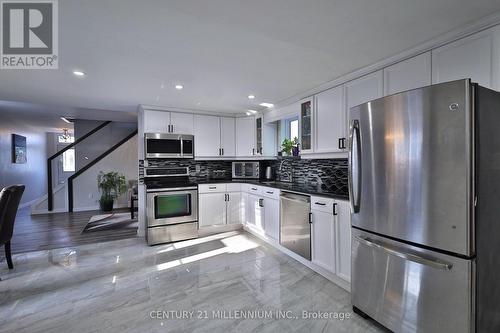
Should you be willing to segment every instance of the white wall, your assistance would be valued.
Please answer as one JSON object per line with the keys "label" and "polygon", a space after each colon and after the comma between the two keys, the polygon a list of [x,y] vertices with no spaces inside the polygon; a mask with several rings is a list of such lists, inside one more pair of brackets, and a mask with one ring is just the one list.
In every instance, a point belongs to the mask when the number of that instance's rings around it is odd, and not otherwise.
{"label": "white wall", "polygon": [[[73,186],[74,190],[74,211],[85,210],[89,210],[98,209],[99,205],[98,201],[100,196],[97,186],[97,176],[100,171],[108,172],[112,171],[116,171],[124,174],[128,185],[128,180],[138,179],[138,170],[137,155],[138,157],[137,135],[136,135],[113,152],[74,180]],[[127,194],[120,196],[115,203],[115,207],[127,207]]]}
{"label": "white wall", "polygon": [[[21,201],[21,204],[27,203],[36,199],[45,194],[47,190],[47,172],[46,168],[47,154],[47,144],[45,128],[38,125],[37,121],[32,117],[25,115],[16,115],[4,112],[0,112],[0,188],[15,184],[24,184],[26,188]],[[27,163],[23,164],[13,164],[11,158],[11,148],[12,134],[18,134],[26,137],[27,147]]]}

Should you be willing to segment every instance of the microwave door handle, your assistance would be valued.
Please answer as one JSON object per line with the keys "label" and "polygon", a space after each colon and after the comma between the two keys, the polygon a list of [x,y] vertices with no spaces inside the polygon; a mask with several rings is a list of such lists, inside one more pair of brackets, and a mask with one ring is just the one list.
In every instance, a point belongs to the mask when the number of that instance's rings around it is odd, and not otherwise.
{"label": "microwave door handle", "polygon": [[[348,159],[349,163],[348,174],[349,200],[352,213],[358,213],[360,208],[361,182],[361,144],[360,137],[359,120],[355,119],[351,122],[349,138],[349,152]],[[356,175],[356,188],[354,188],[354,172]],[[356,154],[356,164],[353,160],[354,154]]]}

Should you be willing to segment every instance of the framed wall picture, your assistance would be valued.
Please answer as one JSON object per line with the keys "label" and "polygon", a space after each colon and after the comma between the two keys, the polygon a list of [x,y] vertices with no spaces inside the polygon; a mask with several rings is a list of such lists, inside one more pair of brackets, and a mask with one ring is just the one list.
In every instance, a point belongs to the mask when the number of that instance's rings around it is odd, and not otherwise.
{"label": "framed wall picture", "polygon": [[26,137],[20,135],[14,134],[12,134],[12,163],[19,164],[23,164],[27,162],[27,154]]}

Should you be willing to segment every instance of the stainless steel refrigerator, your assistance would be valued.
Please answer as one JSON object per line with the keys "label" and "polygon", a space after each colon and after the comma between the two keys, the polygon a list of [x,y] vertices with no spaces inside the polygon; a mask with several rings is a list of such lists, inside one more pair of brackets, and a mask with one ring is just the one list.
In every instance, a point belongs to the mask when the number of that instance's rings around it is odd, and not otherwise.
{"label": "stainless steel refrigerator", "polygon": [[351,206],[352,240],[352,302],[355,312],[369,316],[394,332],[500,332],[500,93],[479,86],[466,79],[408,91],[372,101],[350,109],[349,185]]}

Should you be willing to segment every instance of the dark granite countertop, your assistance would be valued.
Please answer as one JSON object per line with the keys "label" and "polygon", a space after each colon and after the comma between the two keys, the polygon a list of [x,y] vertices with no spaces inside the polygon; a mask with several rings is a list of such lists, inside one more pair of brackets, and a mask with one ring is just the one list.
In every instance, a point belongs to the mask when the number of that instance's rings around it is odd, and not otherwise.
{"label": "dark granite countertop", "polygon": [[270,187],[286,191],[290,191],[313,195],[321,196],[341,200],[349,200],[348,194],[344,192],[339,192],[331,191],[325,188],[320,185],[313,184],[291,183],[275,181],[271,181],[254,179],[236,179],[228,178],[224,179],[204,178],[197,178],[191,180],[197,184],[204,184],[227,183],[244,183],[257,185]]}

